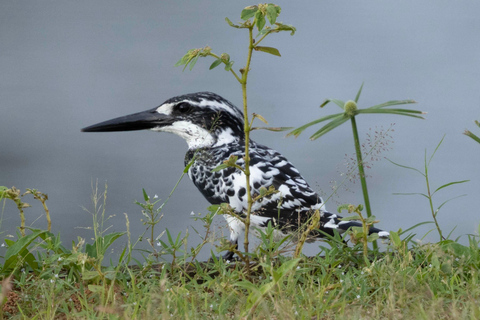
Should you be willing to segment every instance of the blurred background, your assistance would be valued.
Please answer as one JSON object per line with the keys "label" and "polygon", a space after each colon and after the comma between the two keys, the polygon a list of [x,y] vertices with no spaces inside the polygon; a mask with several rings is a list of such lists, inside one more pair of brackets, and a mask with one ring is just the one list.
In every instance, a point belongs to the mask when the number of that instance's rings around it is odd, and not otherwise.
{"label": "blurred background", "polygon": [[[186,143],[177,136],[144,131],[112,133],[80,133],[82,127],[119,116],[152,108],[173,96],[200,91],[213,91],[241,107],[241,88],[234,78],[221,67],[208,71],[213,59],[200,59],[192,72],[173,65],[190,49],[210,46],[215,53],[229,52],[236,71],[245,65],[247,32],[229,27],[223,18],[239,23],[241,10],[252,3],[244,1],[173,1],[0,1],[0,186],[37,189],[48,194],[53,233],[60,233],[66,247],[79,236],[91,241],[92,211],[92,185],[98,184],[101,191],[107,183],[106,216],[114,216],[104,224],[109,232],[126,230],[124,213],[128,214],[133,239],[144,231],[141,210],[134,202],[143,200],[142,189],[164,201],[182,174]],[[361,84],[366,83],[358,105],[362,108],[395,99],[414,99],[419,103],[407,107],[428,112],[424,120],[398,116],[367,115],[356,118],[361,137],[367,149],[377,142],[373,158],[369,157],[368,185],[373,212],[381,222],[377,226],[389,230],[405,229],[423,221],[432,220],[428,200],[419,195],[401,196],[393,193],[426,193],[425,179],[416,172],[398,167],[384,159],[423,170],[425,152],[430,156],[444,135],[444,140],[428,168],[432,190],[446,183],[468,179],[472,181],[440,190],[433,199],[436,207],[452,197],[465,195],[444,205],[437,215],[443,232],[466,243],[466,234],[478,234],[480,219],[478,200],[480,188],[480,145],[461,133],[466,129],[480,133],[472,121],[480,119],[480,18],[480,3],[472,1],[441,2],[437,1],[294,1],[277,0],[283,11],[278,20],[296,27],[298,32],[293,36],[286,32],[268,37],[262,45],[279,48],[282,58],[255,51],[249,81],[248,94],[250,111],[261,114],[273,126],[299,126],[314,119],[341,111],[335,104],[319,108],[325,98],[353,99]],[[342,203],[364,203],[359,180],[344,179],[354,157],[354,148],[350,124],[345,124],[314,142],[307,138],[316,131],[312,128],[296,139],[281,133],[254,131],[253,139],[283,153],[300,171],[313,188],[327,199],[335,186],[339,186],[336,194],[328,199],[327,208],[332,212]],[[189,229],[191,246],[201,241],[191,226],[203,234],[202,224],[193,220],[191,213],[205,215],[209,204],[186,176],[163,209],[164,217],[155,229],[158,236],[167,227],[173,235]],[[1,238],[14,235],[21,220],[12,201],[1,203]],[[47,228],[42,206],[30,197],[24,197],[34,207],[25,209],[28,226]],[[416,238],[425,241],[438,241],[438,235],[430,224],[415,228]],[[229,233],[221,216],[215,219],[215,234]],[[114,256],[128,241],[124,236],[113,246]],[[304,252],[312,255],[318,252],[318,243],[308,246]],[[208,244],[199,258],[207,258],[214,247]],[[148,248],[145,240],[137,248]],[[386,133],[386,139],[374,140]]]}

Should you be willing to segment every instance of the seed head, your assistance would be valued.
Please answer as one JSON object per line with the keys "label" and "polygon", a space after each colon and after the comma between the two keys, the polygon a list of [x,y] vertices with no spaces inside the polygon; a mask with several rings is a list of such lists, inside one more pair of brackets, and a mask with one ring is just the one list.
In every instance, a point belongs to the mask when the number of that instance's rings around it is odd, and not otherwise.
{"label": "seed head", "polygon": [[345,103],[344,108],[345,114],[350,117],[353,117],[356,113],[357,109],[357,105],[355,101],[351,100],[350,100]]}

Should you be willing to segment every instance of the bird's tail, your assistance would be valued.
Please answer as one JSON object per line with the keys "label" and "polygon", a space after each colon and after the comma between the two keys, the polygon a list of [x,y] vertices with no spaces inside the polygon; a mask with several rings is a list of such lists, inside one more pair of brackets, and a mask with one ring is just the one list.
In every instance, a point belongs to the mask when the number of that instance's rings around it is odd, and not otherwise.
{"label": "bird's tail", "polygon": [[[346,231],[352,227],[362,227],[362,223],[355,221],[341,221],[342,217],[332,213],[323,211],[320,221],[321,222],[320,231],[328,234],[333,235],[333,230],[337,230],[338,232],[342,233]],[[369,228],[369,234],[376,233],[378,234],[380,238],[389,238],[389,232],[384,230],[373,227]]]}

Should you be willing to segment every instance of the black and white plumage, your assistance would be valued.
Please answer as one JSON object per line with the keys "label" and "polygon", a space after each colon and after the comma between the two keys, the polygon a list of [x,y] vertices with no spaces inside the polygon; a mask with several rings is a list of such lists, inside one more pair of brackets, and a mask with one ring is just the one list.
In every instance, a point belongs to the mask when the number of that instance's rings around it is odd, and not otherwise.
{"label": "black and white plumage", "polygon": [[[124,131],[148,129],[153,131],[174,133],[185,139],[188,145],[188,151],[185,158],[185,166],[194,158],[193,163],[188,171],[189,177],[209,202],[213,204],[229,203],[238,215],[243,216],[247,208],[246,181],[244,173],[231,167],[215,172],[211,171],[233,155],[238,157],[237,164],[243,168],[245,151],[243,116],[242,112],[230,102],[216,94],[208,92],[201,92],[174,97],[168,100],[156,108],[107,121],[82,129],[87,132]],[[315,236],[321,237],[323,233],[332,234],[335,229],[342,232],[353,226],[360,226],[358,222],[342,221],[338,215],[326,212],[323,201],[304,179],[296,168],[280,153],[250,140],[250,181],[252,195],[258,195],[262,187],[268,188],[272,185],[278,192],[265,197],[253,204],[251,222],[252,226],[265,227],[270,222],[284,234],[295,231],[305,224],[317,209],[321,211],[321,221]],[[244,230],[243,222],[232,216],[224,215],[231,231],[230,238],[231,243],[237,246],[239,234]],[[375,232],[384,237],[388,236],[388,232],[371,227],[370,232]],[[232,251],[223,256],[228,259],[234,255]]]}

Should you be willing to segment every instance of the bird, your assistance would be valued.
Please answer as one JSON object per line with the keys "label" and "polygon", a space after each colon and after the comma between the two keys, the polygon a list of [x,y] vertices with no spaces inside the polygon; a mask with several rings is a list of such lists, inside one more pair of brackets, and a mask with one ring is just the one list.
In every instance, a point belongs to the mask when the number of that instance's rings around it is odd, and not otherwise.
{"label": "bird", "polygon": [[[245,166],[245,149],[244,114],[233,103],[212,92],[198,92],[176,96],[169,99],[155,108],[105,121],[83,128],[82,132],[103,132],[144,130],[173,133],[184,139],[189,147],[184,160],[188,170],[188,176],[207,200],[213,205],[228,204],[235,214],[224,214],[230,233],[231,249],[222,257],[226,260],[232,260],[237,249],[239,236],[245,229],[244,219],[248,207],[246,181],[244,170],[239,170]],[[280,236],[295,233],[307,224],[317,210],[320,214],[320,220],[313,233],[313,241],[328,235],[333,235],[336,231],[342,233],[355,226],[363,226],[357,221],[343,221],[341,216],[327,211],[323,200],[309,185],[300,173],[286,157],[274,150],[249,139],[249,154],[250,184],[252,196],[258,196],[251,209],[250,222],[253,227],[264,228],[270,223]],[[389,232],[371,226],[369,233],[377,233],[381,237],[388,237]],[[223,165],[220,170],[213,170],[228,161],[233,158],[237,167]],[[262,197],[258,198],[261,193],[265,194],[265,190],[273,190],[272,186],[275,190]]]}

